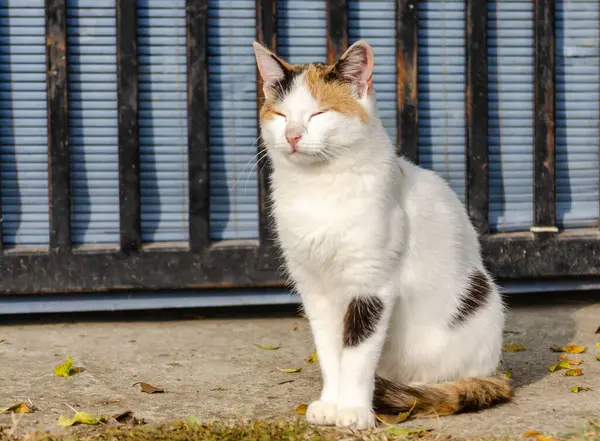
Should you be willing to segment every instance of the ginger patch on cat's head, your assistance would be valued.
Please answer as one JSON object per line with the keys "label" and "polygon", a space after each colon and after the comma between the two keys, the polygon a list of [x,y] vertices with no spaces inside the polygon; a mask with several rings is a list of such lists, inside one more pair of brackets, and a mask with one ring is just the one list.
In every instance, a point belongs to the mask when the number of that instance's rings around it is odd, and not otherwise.
{"label": "ginger patch on cat's head", "polygon": [[372,88],[372,73],[374,62],[372,51],[369,45],[363,41],[358,41],[351,46],[334,65],[329,65],[318,63],[299,65],[290,64],[281,59],[258,43],[254,43],[254,47],[258,68],[262,78],[265,101],[261,109],[260,118],[264,120],[273,118],[277,115],[276,104],[282,101],[295,85],[299,85],[298,81],[302,81],[315,99],[323,109],[332,110],[347,116],[357,116],[364,122],[368,121],[369,117],[368,113],[359,101],[364,99]]}

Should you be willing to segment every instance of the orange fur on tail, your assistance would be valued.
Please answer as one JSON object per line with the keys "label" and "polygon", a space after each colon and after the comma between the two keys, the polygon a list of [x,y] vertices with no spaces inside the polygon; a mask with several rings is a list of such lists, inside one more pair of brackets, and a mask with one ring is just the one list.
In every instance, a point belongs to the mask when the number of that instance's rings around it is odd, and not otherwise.
{"label": "orange fur on tail", "polygon": [[503,376],[480,378],[467,378],[448,383],[417,385],[404,385],[389,381],[377,376],[375,382],[374,400],[373,405],[376,413],[387,414],[395,414],[406,411],[414,407],[412,416],[437,416],[448,415],[464,411],[472,411],[490,407],[498,403],[508,401],[513,397],[509,379]]}

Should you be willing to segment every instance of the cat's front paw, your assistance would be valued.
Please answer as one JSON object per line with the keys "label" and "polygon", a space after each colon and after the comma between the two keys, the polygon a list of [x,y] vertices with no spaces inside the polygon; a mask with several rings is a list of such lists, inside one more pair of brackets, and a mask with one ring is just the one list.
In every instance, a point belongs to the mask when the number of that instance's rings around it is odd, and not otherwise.
{"label": "cat's front paw", "polygon": [[334,404],[318,400],[320,401],[315,401],[310,404],[307,409],[306,416],[308,422],[313,424],[320,425],[334,425],[336,422],[337,410],[337,406]]}
{"label": "cat's front paw", "polygon": [[375,427],[376,423],[376,419],[371,409],[364,407],[350,407],[338,409],[336,421],[336,426],[341,427],[345,427],[363,430]]}

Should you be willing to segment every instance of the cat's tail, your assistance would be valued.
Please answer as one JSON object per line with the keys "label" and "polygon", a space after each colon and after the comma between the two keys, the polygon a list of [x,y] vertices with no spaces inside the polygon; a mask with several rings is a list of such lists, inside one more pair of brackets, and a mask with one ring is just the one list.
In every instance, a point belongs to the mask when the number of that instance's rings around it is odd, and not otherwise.
{"label": "cat's tail", "polygon": [[452,414],[464,411],[472,411],[490,407],[498,403],[508,401],[513,397],[509,378],[503,376],[465,378],[452,382],[437,384],[411,385],[402,385],[376,376],[373,407],[376,413],[387,414],[395,414],[413,409],[411,416],[439,416]]}

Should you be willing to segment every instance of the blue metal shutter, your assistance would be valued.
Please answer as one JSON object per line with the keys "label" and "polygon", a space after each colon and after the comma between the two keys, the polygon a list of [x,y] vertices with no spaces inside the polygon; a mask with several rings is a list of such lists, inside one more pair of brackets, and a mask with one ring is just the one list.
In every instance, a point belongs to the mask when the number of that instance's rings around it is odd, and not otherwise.
{"label": "blue metal shutter", "polygon": [[420,166],[434,170],[447,180],[463,202],[465,198],[465,147],[466,143],[465,96],[466,83],[465,66],[465,2],[454,0],[423,0],[418,2],[418,18],[419,22],[418,39],[418,84],[419,118],[418,129]]}
{"label": "blue metal shutter", "polygon": [[67,0],[68,45],[68,60],[71,192],[72,241],[76,244],[119,243],[119,189],[118,166],[118,134],[116,56],[116,12],[114,0]]}
{"label": "blue metal shutter", "polygon": [[558,0],[556,12],[556,155],[557,183],[557,223],[564,228],[571,228],[597,226],[599,214],[600,87],[600,31],[599,27],[600,3],[596,0]]}
{"label": "blue metal shutter", "polygon": [[187,93],[186,28],[186,0],[137,0],[138,24],[139,94],[141,220],[142,237],[144,242],[186,241],[188,237],[188,150]]}
{"label": "blue metal shutter", "polygon": [[393,143],[396,142],[397,113],[396,76],[397,75],[395,38],[396,34],[396,0],[379,0],[371,1],[349,0],[348,6],[349,10],[349,38],[351,44],[360,39],[365,39],[372,47],[374,53],[375,63],[373,77],[373,85],[376,95],[379,116]]}
{"label": "blue metal shutter", "polygon": [[278,19],[277,23],[278,41],[278,55],[287,61],[294,64],[304,64],[314,62],[326,62],[326,5],[324,0],[278,0],[277,7]]}
{"label": "blue metal shutter", "polygon": [[529,0],[498,0],[488,2],[488,9],[489,119],[489,222],[491,231],[501,231],[528,230],[533,223],[533,176],[534,110],[534,3]]}
{"label": "blue metal shutter", "polygon": [[2,216],[2,241],[5,247],[47,246],[49,241],[47,142],[47,113],[46,109],[44,0],[1,0],[0,5],[0,140]]}
{"label": "blue metal shutter", "polygon": [[258,195],[256,162],[257,142],[256,68],[252,44],[255,38],[255,0],[209,0],[209,98],[210,120],[210,207],[211,236],[212,240],[239,239],[254,239],[258,237]]}

